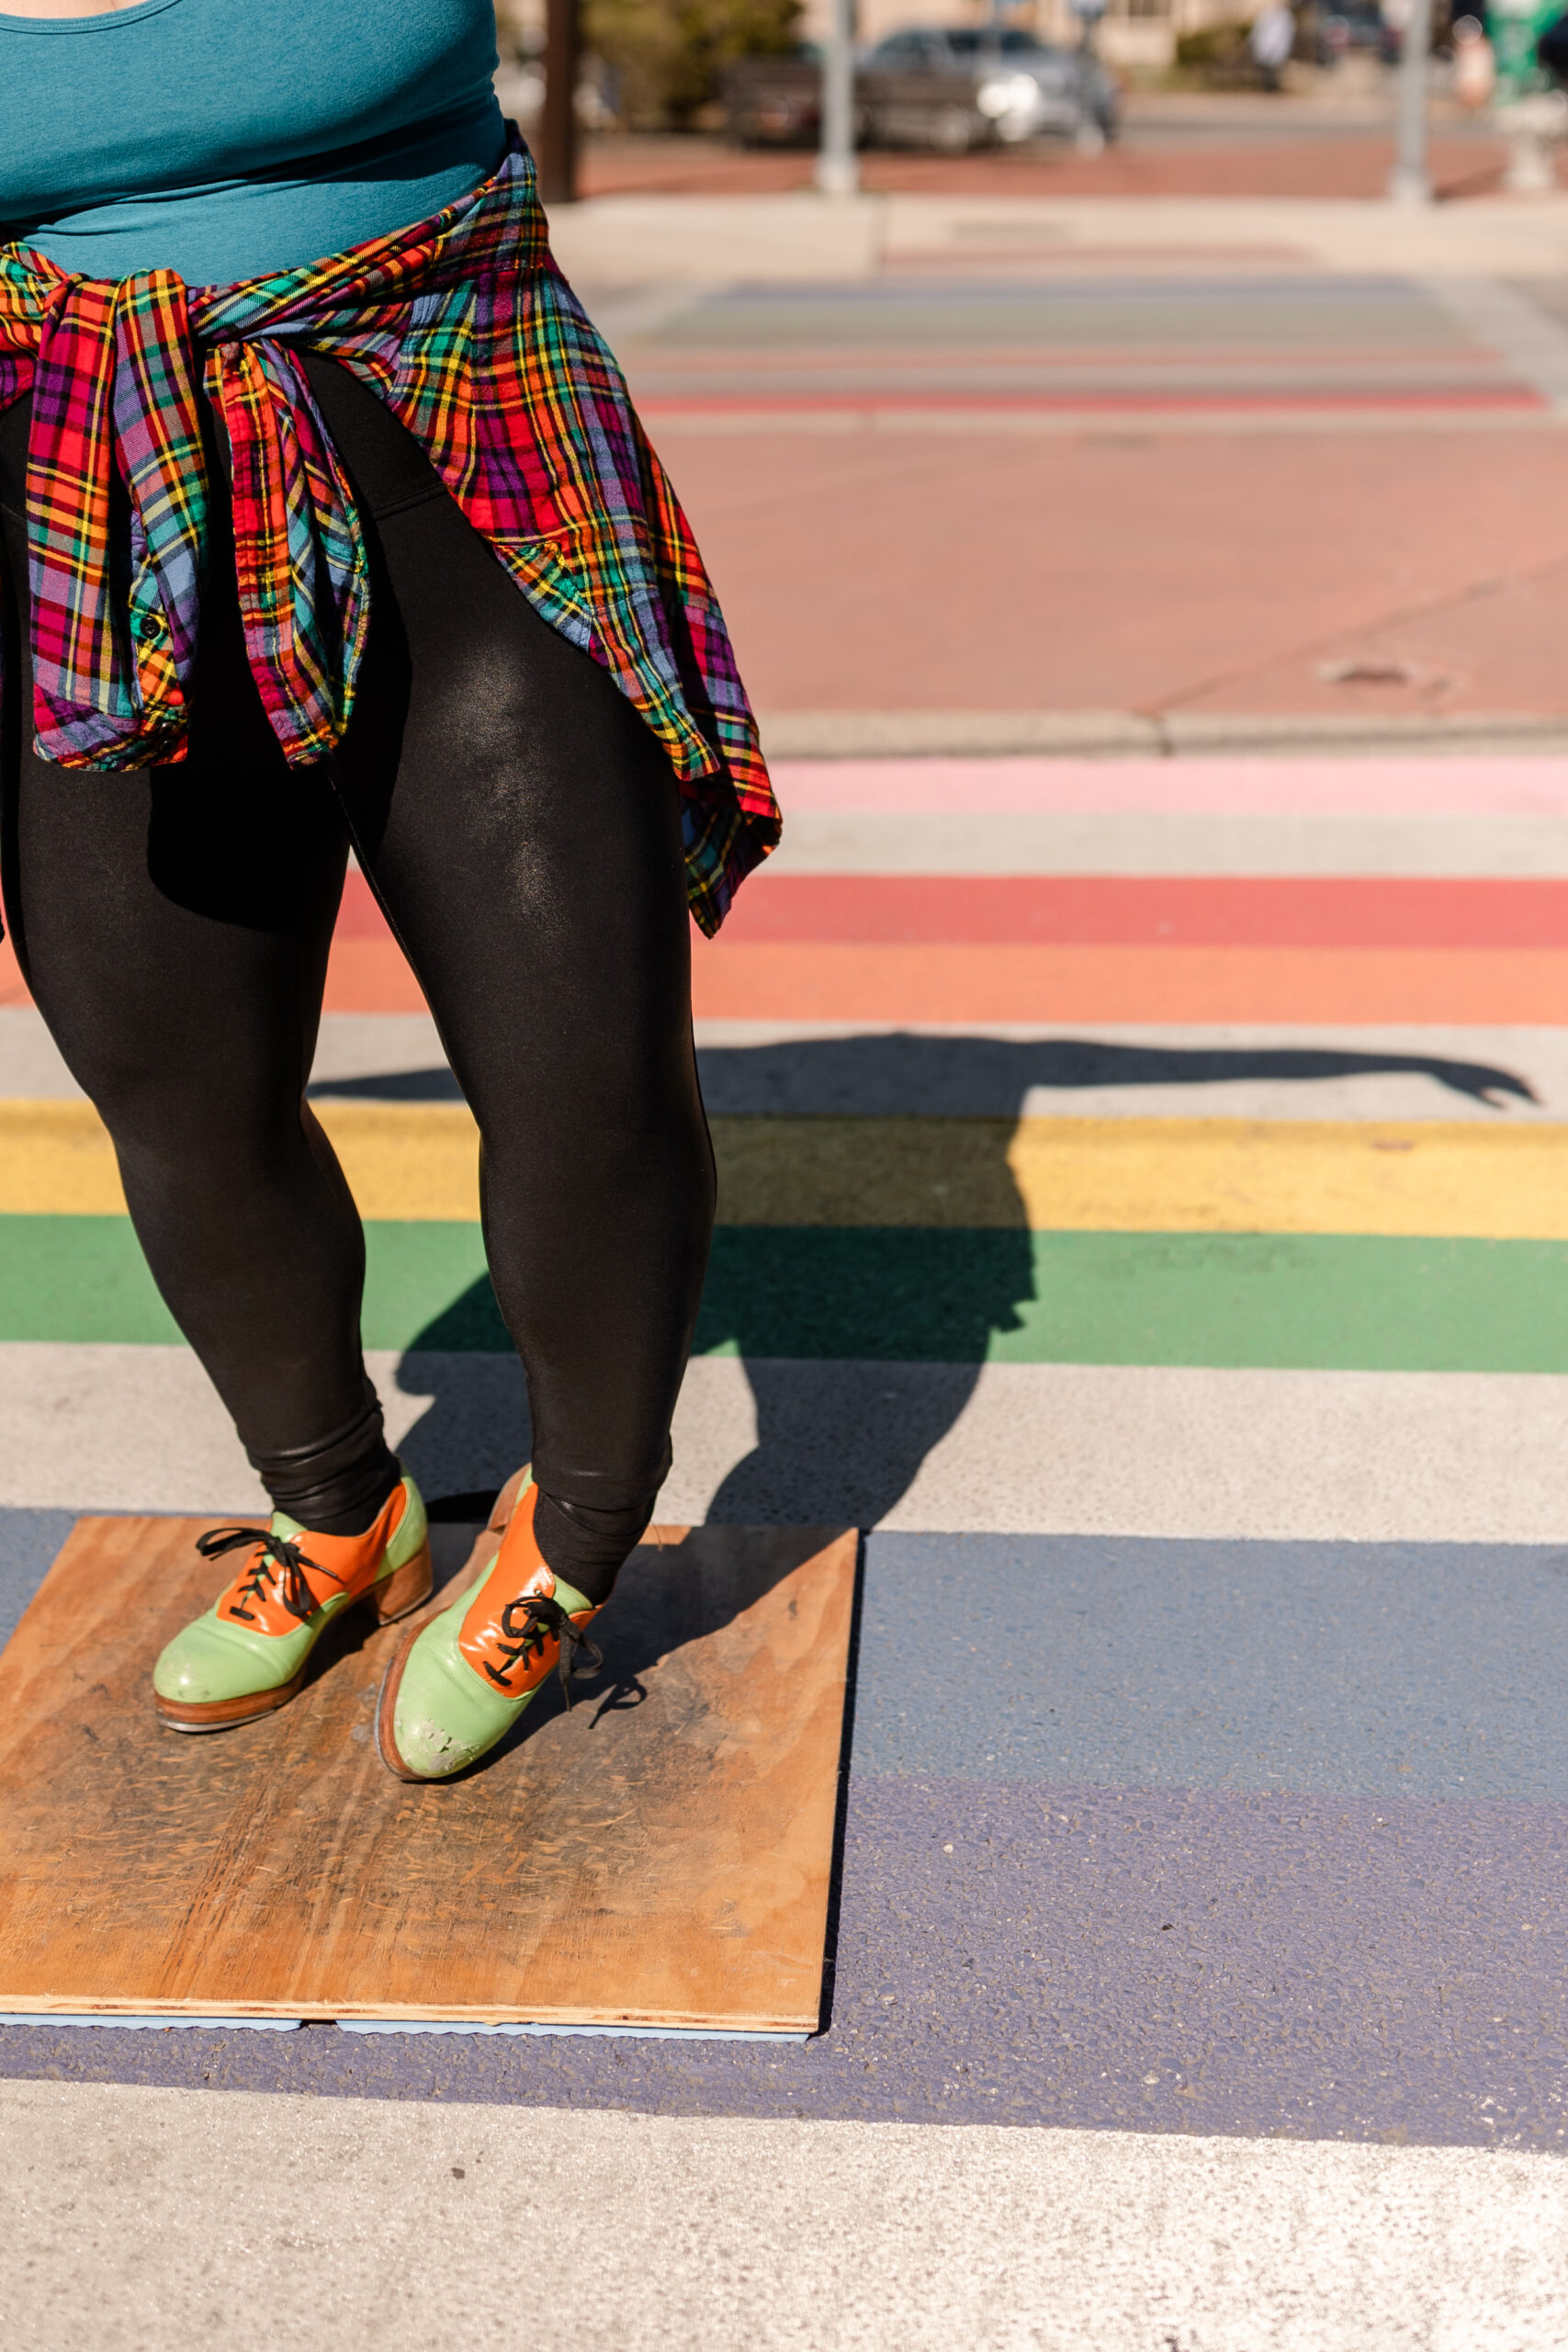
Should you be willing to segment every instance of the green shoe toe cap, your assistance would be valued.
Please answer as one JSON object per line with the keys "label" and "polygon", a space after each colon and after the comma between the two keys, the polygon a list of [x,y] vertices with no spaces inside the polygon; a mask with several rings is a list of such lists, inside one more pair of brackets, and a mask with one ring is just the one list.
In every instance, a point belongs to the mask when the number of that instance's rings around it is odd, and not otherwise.
{"label": "green shoe toe cap", "polygon": [[192,1622],[164,1647],[154,1667],[152,1679],[155,1694],[167,1701],[191,1706],[220,1703],[278,1688],[291,1680],[299,1670],[314,1643],[315,1628],[303,1623],[297,1633],[285,1636],[254,1637],[209,1613]]}
{"label": "green shoe toe cap", "polygon": [[457,1650],[457,1639],[470,1594],[424,1629],[412,1646],[402,1673],[393,1715],[393,1739],[405,1769],[428,1779],[445,1778],[463,1770],[494,1747],[522,1714],[534,1692],[514,1699],[494,1691],[483,1683]]}

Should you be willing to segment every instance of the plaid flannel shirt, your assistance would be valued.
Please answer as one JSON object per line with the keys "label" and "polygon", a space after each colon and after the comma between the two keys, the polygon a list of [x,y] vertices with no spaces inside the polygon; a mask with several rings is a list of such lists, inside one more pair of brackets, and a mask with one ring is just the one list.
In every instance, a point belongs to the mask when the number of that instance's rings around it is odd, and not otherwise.
{"label": "plaid flannel shirt", "polygon": [[24,244],[0,247],[0,409],[32,392],[27,495],[37,752],[64,767],[123,770],[179,761],[185,750],[209,497],[199,391],[210,401],[230,442],[238,591],[252,672],[286,759],[301,765],[332,752],[349,723],[368,619],[368,565],[354,500],[296,353],[316,351],[346,366],[418,437],[447,489],[544,619],[603,664],[667,749],[680,782],[690,904],[704,932],[716,932],[740,880],[777,842],[781,822],[724,622],[683,513],[638,424],[618,368],[551,259],[531,161],[516,133],[495,177],[427,222],[307,266],[221,288],[189,288],[171,271],[142,272],[117,285],[70,277]]}

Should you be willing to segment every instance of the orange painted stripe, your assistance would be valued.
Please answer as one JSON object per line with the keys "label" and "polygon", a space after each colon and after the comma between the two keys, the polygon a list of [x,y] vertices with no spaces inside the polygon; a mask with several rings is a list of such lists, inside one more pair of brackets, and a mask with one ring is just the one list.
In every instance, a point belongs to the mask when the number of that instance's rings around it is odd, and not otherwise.
{"label": "orange painted stripe", "polygon": [[1227,948],[1136,946],[737,944],[720,943],[694,953],[694,1008],[698,1017],[941,1022],[989,1021],[1159,1022],[1555,1023],[1568,1023],[1568,950]]}
{"label": "orange painted stripe", "polygon": [[[412,973],[389,934],[378,938],[336,935],[331,950],[325,1000],[326,1011],[351,1012],[395,1012],[424,1011],[426,1002]],[[8,940],[0,943],[0,1005],[24,1005],[31,1001]]]}

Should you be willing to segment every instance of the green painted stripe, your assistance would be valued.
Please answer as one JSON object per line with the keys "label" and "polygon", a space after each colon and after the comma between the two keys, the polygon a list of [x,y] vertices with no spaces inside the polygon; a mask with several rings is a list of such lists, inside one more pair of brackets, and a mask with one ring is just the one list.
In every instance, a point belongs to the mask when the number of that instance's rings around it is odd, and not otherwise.
{"label": "green painted stripe", "polygon": [[[0,1340],[175,1345],[180,1336],[152,1282],[127,1217],[108,1216],[0,1216]],[[364,1326],[366,1345],[385,1349],[404,1347],[427,1328],[439,1328],[445,1336],[434,1343],[457,1350],[504,1351],[509,1345],[489,1287],[479,1228],[471,1223],[413,1221],[366,1225],[367,1265]]]}
{"label": "green painted stripe", "polygon": [[[696,1339],[698,1352],[801,1358],[1568,1373],[1568,1242],[1368,1237],[771,1227],[719,1231]],[[174,1343],[178,1338],[122,1217],[0,1217],[0,1340]],[[369,1224],[365,1334],[368,1346],[493,1352],[508,1348],[473,1225],[423,1221]]]}
{"label": "green painted stripe", "polygon": [[122,1343],[177,1343],[180,1335],[153,1284],[128,1220],[124,1216],[9,1215],[0,1217],[0,1339],[21,1341],[95,1341]]}
{"label": "green painted stripe", "polygon": [[367,1347],[387,1349],[416,1345],[464,1352],[511,1352],[512,1346],[491,1288],[479,1226],[470,1223],[412,1220],[366,1223],[367,1279],[362,1324]]}
{"label": "green painted stripe", "polygon": [[1427,1371],[1568,1372],[1568,1243],[1380,1237],[1094,1233],[1034,1233],[818,1229],[722,1231],[716,1239],[697,1339],[698,1351],[783,1357]]}

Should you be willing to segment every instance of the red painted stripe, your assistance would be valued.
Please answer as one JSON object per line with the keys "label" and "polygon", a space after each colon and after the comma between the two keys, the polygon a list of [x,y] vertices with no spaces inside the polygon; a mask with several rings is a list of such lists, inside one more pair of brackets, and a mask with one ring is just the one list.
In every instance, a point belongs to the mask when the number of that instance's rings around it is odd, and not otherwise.
{"label": "red painted stripe", "polygon": [[335,934],[340,939],[389,939],[391,934],[365,876],[357,870],[351,870],[346,876]]}
{"label": "red painted stripe", "polygon": [[22,977],[10,939],[0,940],[0,1006],[22,1006],[30,1002],[29,992]]}
{"label": "red painted stripe", "polygon": [[405,1012],[425,1011],[425,1001],[416,978],[392,938],[344,938],[340,936],[333,943],[323,1009],[330,1012]]}
{"label": "red painted stripe", "polygon": [[1033,876],[818,876],[770,875],[764,869],[741,889],[718,945],[788,942],[882,944],[1011,944],[1371,947],[1568,948],[1568,880]]}
{"label": "red painted stripe", "polygon": [[[1081,876],[774,876],[763,871],[743,888],[721,936],[720,946],[771,942],[890,944],[1041,944],[1568,948],[1568,880],[1437,879],[1342,877],[1116,877]],[[390,942],[390,933],[363,875],[347,876],[337,940]]]}

